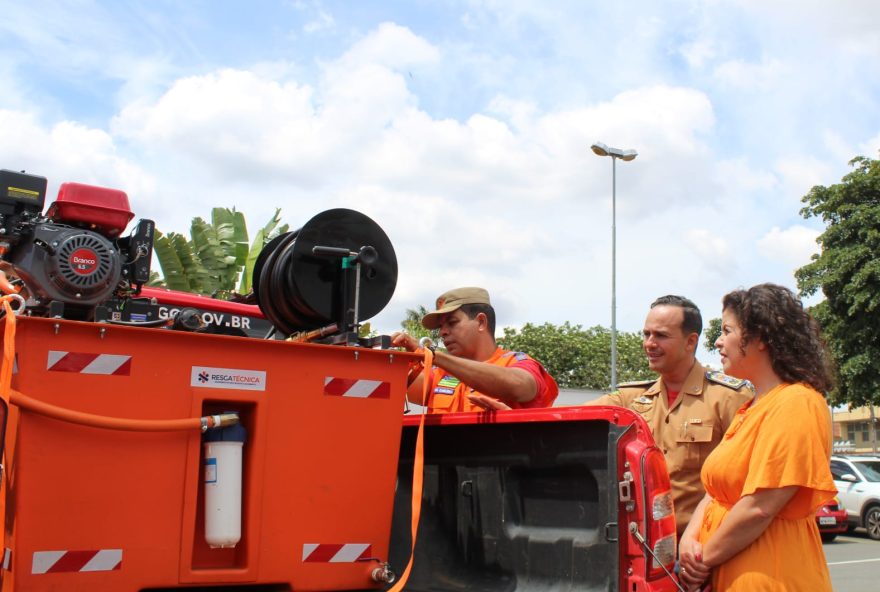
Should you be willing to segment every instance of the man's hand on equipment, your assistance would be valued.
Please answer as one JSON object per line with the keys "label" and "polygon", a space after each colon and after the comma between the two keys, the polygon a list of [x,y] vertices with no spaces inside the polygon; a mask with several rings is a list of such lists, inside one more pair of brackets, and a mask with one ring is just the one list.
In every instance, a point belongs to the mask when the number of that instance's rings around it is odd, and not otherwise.
{"label": "man's hand on equipment", "polygon": [[485,395],[477,394],[467,395],[468,400],[472,403],[488,411],[507,410],[513,409],[510,406],[503,402]]}
{"label": "man's hand on equipment", "polygon": [[391,337],[391,345],[397,347],[402,347],[408,351],[412,352],[416,351],[419,347],[418,341],[415,338],[408,334],[403,332],[395,332]]}

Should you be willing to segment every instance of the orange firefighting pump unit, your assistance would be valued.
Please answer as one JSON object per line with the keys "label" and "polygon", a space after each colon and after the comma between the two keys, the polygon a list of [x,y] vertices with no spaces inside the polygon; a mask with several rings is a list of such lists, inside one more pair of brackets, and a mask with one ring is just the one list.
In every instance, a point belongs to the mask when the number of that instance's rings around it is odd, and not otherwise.
{"label": "orange firefighting pump unit", "polygon": [[63,184],[56,202],[43,214],[46,179],[3,170],[0,174],[0,279],[4,354],[0,388],[5,433],[0,501],[4,522],[0,591],[103,590],[130,592],[237,586],[251,590],[348,590],[378,588],[395,579],[387,560],[407,373],[419,356],[381,348],[388,340],[359,338],[358,324],[384,308],[396,285],[397,265],[391,242],[372,220],[353,210],[329,210],[267,246],[253,281],[262,315],[273,323],[276,338],[259,340],[197,331],[198,324],[118,321],[110,314],[135,301],[149,274],[153,224],[142,220],[130,237],[119,237],[132,216],[125,193],[82,185]]}

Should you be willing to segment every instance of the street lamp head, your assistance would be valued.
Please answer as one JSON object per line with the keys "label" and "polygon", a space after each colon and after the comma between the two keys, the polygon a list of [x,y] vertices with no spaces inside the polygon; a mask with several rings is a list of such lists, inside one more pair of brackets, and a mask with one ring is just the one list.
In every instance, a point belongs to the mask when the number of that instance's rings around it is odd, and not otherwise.
{"label": "street lamp head", "polygon": [[610,147],[597,141],[596,143],[592,144],[591,148],[594,153],[599,156],[610,156],[615,159],[619,158],[625,161],[631,161],[635,159],[638,154],[636,150],[630,149],[623,150],[618,148]]}
{"label": "street lamp head", "polygon": [[609,156],[609,149],[605,144],[597,142],[597,143],[592,144],[591,148],[593,152],[597,155],[602,156]]}

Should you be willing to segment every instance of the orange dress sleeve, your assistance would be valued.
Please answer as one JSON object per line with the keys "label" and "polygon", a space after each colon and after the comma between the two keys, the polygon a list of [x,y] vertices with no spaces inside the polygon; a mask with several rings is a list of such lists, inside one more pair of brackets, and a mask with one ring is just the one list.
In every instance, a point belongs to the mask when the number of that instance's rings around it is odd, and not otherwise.
{"label": "orange dress sleeve", "polygon": [[793,519],[811,515],[825,501],[837,494],[830,472],[831,424],[830,413],[823,397],[816,391],[804,385],[792,385],[787,387],[773,399],[759,430],[750,459],[748,472],[743,486],[742,495],[751,495],[759,489],[780,488],[795,485],[801,488],[779,514],[781,518]]}

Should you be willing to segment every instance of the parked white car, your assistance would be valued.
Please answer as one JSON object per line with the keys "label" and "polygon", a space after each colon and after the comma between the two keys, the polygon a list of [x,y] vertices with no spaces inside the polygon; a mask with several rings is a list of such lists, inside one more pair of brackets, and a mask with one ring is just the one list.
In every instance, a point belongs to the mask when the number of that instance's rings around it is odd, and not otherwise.
{"label": "parked white car", "polygon": [[851,526],[861,526],[865,528],[869,537],[875,540],[880,540],[880,456],[833,455],[831,459],[831,471],[840,501],[847,512],[849,522]]}

